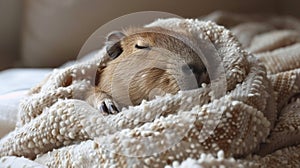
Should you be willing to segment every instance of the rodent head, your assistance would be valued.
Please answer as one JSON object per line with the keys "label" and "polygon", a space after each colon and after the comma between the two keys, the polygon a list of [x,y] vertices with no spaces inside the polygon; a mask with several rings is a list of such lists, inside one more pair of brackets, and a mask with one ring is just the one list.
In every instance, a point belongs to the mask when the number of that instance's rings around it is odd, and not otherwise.
{"label": "rodent head", "polygon": [[[129,92],[133,104],[139,104],[142,99],[151,99],[156,95],[161,95],[165,93],[170,93],[174,94],[180,90],[194,89],[200,87],[202,83],[209,83],[209,78],[204,64],[195,51],[182,40],[182,34],[161,28],[157,27],[153,28],[129,29],[122,32],[113,32],[108,35],[106,44],[107,48],[107,53],[112,60],[110,64],[111,67],[116,66],[116,64],[120,65],[126,69],[134,68],[134,62],[128,60],[134,57],[143,62],[147,62],[151,61],[153,63],[153,67],[146,67],[142,70],[134,74],[130,81],[129,88]],[[192,80],[189,82],[185,82],[185,85],[189,85],[192,81],[194,79],[195,86],[179,86],[180,81],[185,81]],[[121,73],[126,76],[126,71]],[[114,72],[118,74],[122,72]]]}

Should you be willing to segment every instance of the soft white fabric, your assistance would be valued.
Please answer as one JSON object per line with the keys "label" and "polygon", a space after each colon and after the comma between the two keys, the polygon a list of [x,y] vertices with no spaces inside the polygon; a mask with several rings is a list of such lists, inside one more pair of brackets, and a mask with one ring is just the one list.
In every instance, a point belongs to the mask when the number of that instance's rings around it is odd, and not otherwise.
{"label": "soft white fabric", "polygon": [[20,100],[26,95],[27,91],[28,90],[23,90],[21,91],[17,91],[6,94],[0,95],[0,138],[11,131],[15,128],[17,118],[18,110],[18,105]]}
{"label": "soft white fabric", "polygon": [[26,94],[30,88],[34,86],[44,78],[51,70],[49,69],[11,69],[0,72],[0,138],[15,128],[16,121],[18,112],[18,106],[19,102]]}
{"label": "soft white fabric", "polygon": [[23,157],[9,156],[5,157],[0,158],[0,166],[1,168],[4,167],[10,167],[21,168],[19,167],[26,168],[46,168],[46,166],[39,164],[33,161]]}
{"label": "soft white fabric", "polygon": [[51,72],[51,69],[9,69],[4,71],[0,72],[0,95],[14,91],[19,90],[29,89],[36,85],[38,83],[43,79],[45,78],[47,74]]}

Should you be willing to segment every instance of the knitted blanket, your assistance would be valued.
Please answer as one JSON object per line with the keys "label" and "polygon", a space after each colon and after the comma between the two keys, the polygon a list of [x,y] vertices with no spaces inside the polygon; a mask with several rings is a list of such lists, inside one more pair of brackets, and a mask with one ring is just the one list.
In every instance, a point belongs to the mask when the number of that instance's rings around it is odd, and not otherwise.
{"label": "knitted blanket", "polygon": [[[197,19],[160,19],[146,26],[149,27],[159,26],[174,31],[184,31],[198,41],[209,41],[212,45],[221,62],[220,66],[225,74],[209,84],[193,90],[181,91],[174,95],[168,94],[161,97],[156,97],[150,101],[143,101],[140,105],[123,108],[120,113],[113,115],[103,115],[84,101],[82,95],[91,88],[91,81],[95,76],[95,70],[102,67],[110,60],[104,48],[92,58],[65,68],[54,70],[48,78],[40,85],[32,89],[29,97],[23,100],[20,105],[20,115],[16,129],[0,140],[0,164],[13,166],[28,165],[39,167],[186,167],[210,167],[215,166],[238,167],[269,167],[290,166],[295,167],[300,165],[300,114],[298,109],[300,105],[298,100],[300,72],[300,41],[299,27],[295,26],[300,24],[297,20],[291,20],[285,25],[278,24],[288,20],[281,18],[275,22],[274,18],[246,20],[240,18],[229,26],[234,33],[224,27],[210,21],[201,21]],[[228,22],[236,19],[220,13],[206,17],[217,22],[221,20]],[[221,93],[216,86],[222,86],[225,92]]]}

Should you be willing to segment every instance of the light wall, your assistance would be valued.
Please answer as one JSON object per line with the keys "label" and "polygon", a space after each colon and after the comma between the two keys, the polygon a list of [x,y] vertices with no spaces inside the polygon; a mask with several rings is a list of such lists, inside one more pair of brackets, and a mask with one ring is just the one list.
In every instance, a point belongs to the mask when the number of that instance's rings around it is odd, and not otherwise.
{"label": "light wall", "polygon": [[[89,16],[93,17],[97,22],[88,26],[84,32],[79,32],[81,35],[72,52],[65,54],[75,54],[79,51],[78,47],[82,45],[85,40],[96,28],[109,21],[117,17],[133,12],[149,10],[169,12],[185,17],[198,17],[212,12],[216,10],[221,10],[244,13],[264,13],[287,14],[291,14],[300,17],[300,1],[296,0],[287,0],[283,1],[275,0],[162,0],[128,0],[124,1],[116,0],[89,0],[89,4],[84,5],[87,9],[86,11]],[[71,7],[80,7],[81,5],[76,6],[76,3],[88,2],[84,0],[16,0],[0,0],[0,69],[11,66],[22,65],[17,63],[22,57],[21,46],[23,46],[21,38],[23,37],[21,29],[29,25],[25,23],[29,17],[37,17],[35,16],[29,15],[31,10],[34,10],[41,5],[47,5],[47,3],[55,3],[59,4],[58,7],[65,7],[69,5]],[[34,9],[27,4],[35,4]],[[31,27],[36,25],[28,23]]]}
{"label": "light wall", "polygon": [[13,62],[19,58],[20,52],[20,33],[21,25],[22,5],[22,1],[20,0],[0,0],[0,69],[3,68],[12,66]]}

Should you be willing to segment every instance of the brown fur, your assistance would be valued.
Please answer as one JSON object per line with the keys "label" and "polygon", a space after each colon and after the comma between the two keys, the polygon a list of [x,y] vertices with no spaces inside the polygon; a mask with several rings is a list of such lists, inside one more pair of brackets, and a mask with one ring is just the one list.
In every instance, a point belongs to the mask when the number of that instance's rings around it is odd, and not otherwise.
{"label": "brown fur", "polygon": [[[194,74],[199,85],[204,82],[207,83],[209,82],[208,76],[202,74],[206,74],[206,70],[202,61],[192,49],[182,41],[177,38],[183,34],[173,32],[162,28],[143,28],[141,29],[129,29],[124,31],[125,37],[120,42],[123,52],[116,58],[110,61],[105,68],[99,70],[98,75],[101,77],[95,82],[96,88],[89,95],[87,101],[95,107],[98,107],[100,102],[107,98],[111,99],[112,93],[112,82],[117,82],[114,86],[121,86],[125,82],[121,79],[127,76],[126,71],[135,68],[135,62],[130,61],[130,57],[139,57],[144,61],[153,61],[154,67],[152,68],[146,68],[141,71],[134,74],[130,81],[128,91],[132,105],[139,105],[143,99],[150,100],[156,95],[162,95],[166,93],[170,93],[174,94],[180,90],[178,80],[182,79],[189,75],[182,74],[182,69],[186,64],[196,66],[197,70]],[[124,90],[120,90],[117,95],[113,95],[121,98]],[[136,48],[136,45],[146,46],[148,48],[142,49]],[[124,73],[117,70],[119,66],[126,70]],[[160,55],[159,51],[153,51],[156,49],[163,49],[164,52]],[[119,107],[127,106],[131,104],[120,104]],[[156,64],[159,64],[161,68],[155,67]],[[153,88],[160,92],[153,92]]]}

